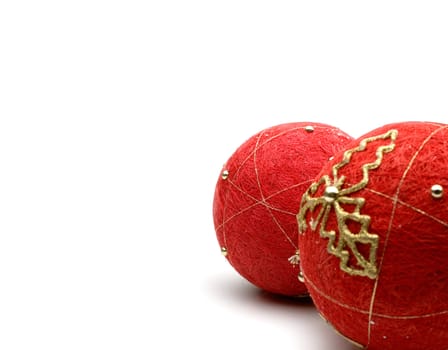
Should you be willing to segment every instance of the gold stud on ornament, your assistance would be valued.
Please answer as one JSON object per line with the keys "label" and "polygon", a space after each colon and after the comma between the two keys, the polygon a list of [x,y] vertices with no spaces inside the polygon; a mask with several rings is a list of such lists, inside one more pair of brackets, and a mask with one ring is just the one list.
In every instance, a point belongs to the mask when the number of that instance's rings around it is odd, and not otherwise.
{"label": "gold stud on ornament", "polygon": [[229,175],[229,171],[228,170],[224,170],[221,175],[222,179],[225,180],[227,179]]}
{"label": "gold stud on ornament", "polygon": [[438,199],[442,198],[443,196],[443,188],[442,186],[438,184],[434,184],[431,188],[431,194],[433,198]]}
{"label": "gold stud on ornament", "polygon": [[305,131],[309,133],[312,133],[314,131],[314,127],[309,125],[307,126],[305,126]]}
{"label": "gold stud on ornament", "polygon": [[227,249],[225,247],[221,247],[221,254],[225,257],[227,257],[228,253]]}

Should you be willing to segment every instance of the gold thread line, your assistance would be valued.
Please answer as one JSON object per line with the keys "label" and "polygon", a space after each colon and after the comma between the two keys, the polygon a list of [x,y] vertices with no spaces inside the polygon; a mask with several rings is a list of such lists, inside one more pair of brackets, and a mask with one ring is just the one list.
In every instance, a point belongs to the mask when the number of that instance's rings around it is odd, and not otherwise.
{"label": "gold thread line", "polygon": [[[304,126],[298,126],[281,132],[268,138],[258,145],[258,147],[253,149],[242,162],[238,168],[236,169],[235,174],[239,174],[238,173],[244,164],[252,157],[254,152],[258,151],[258,149],[262,147],[266,144],[273,140],[286,134],[293,131],[300,130],[304,129]],[[259,138],[266,133],[271,132],[268,127],[257,134]],[[328,129],[328,127],[320,126],[312,126],[316,129]]]}
{"label": "gold thread line", "polygon": [[335,304],[346,309],[363,314],[368,315],[368,311],[357,308],[341,302],[326,294],[317,288],[317,287],[308,277],[304,272],[302,269],[302,273],[308,285],[309,285],[320,295]]}
{"label": "gold thread line", "polygon": [[[311,183],[313,180],[314,179],[309,179],[293,185],[287,187],[266,197],[265,199],[268,200],[282,193],[290,190],[305,184],[307,183]],[[296,215],[296,213],[292,213],[290,214]]]}
{"label": "gold thread line", "polygon": [[[415,207],[408,203],[399,199],[397,199],[398,204],[402,205],[430,219],[435,221],[440,224],[446,227],[448,227],[448,222],[446,222],[416,207]],[[393,201],[393,197],[378,191],[372,189],[366,188],[365,190]]]}
{"label": "gold thread line", "polygon": [[[288,211],[277,208],[267,202],[264,202],[244,191],[231,180],[227,179],[226,181],[234,187],[243,194],[252,199],[255,203],[252,204],[229,217],[215,229],[219,230],[222,226],[238,216],[258,205],[262,205],[280,213],[295,216],[296,214]],[[312,182],[314,180],[307,180],[295,185],[288,187],[288,189],[296,187],[304,184],[308,182]],[[278,195],[278,193],[284,192],[286,190],[282,190],[275,193],[266,198],[266,200],[270,199]]]}
{"label": "gold thread line", "polygon": [[[289,242],[294,248],[296,252],[297,248],[298,250],[297,244],[294,243],[292,239],[288,236],[284,228],[282,227],[277,219],[273,214],[271,210],[268,206],[265,206],[266,209],[274,222]],[[261,198],[263,202],[266,202],[259,177],[259,174],[257,164],[257,153],[255,150],[253,153],[253,157],[255,176],[259,191]],[[262,134],[259,134],[259,136],[257,139],[255,146],[257,148],[258,145]]]}
{"label": "gold thread line", "polygon": [[442,123],[428,122],[424,122],[424,124],[438,127],[443,127],[444,125]]}
{"label": "gold thread line", "polygon": [[417,150],[410,160],[400,180],[396,191],[393,197],[393,205],[390,218],[385,240],[384,247],[381,258],[380,264],[379,264],[377,277],[376,277],[371,299],[369,310],[368,327],[368,341],[366,347],[370,346],[371,334],[371,323],[373,315],[373,310],[375,302],[379,280],[380,274],[382,267],[390,235],[398,201],[398,197],[400,192],[400,189],[403,184],[406,177],[415,160],[426,144],[430,141],[433,136],[441,130],[446,129],[448,126],[442,126],[430,133]]}
{"label": "gold thread line", "polygon": [[[308,285],[320,295],[329,301],[345,309],[365,315],[369,315],[369,310],[360,309],[339,301],[323,292],[312,282],[306,274],[302,271]],[[379,318],[401,320],[407,320],[425,318],[435,317],[444,315],[448,314],[448,310],[443,310],[436,312],[427,314],[417,315],[404,315],[400,316],[384,314],[380,313],[373,313],[374,316]]]}
{"label": "gold thread line", "polygon": [[[285,233],[284,229],[280,227],[278,221],[273,215],[269,208],[273,210],[281,212],[295,216],[297,213],[291,213],[274,207],[265,201],[270,199],[281,193],[293,188],[297,187],[308,182],[312,182],[312,180],[308,180],[291,186],[285,189],[283,189],[265,198],[261,201],[247,193],[237,186],[228,178],[228,182],[230,183],[244,194],[250,198],[254,199],[257,202],[252,205],[231,216],[230,218],[226,218],[225,213],[227,206],[227,199],[229,195],[229,191],[227,191],[225,203],[223,209],[223,220],[221,224],[215,229],[218,230],[222,228],[223,232],[223,237],[224,243],[227,247],[225,224],[235,217],[240,215],[251,208],[259,204],[265,206],[268,210],[276,223],[277,224],[293,247],[297,250],[297,246],[293,242],[291,238]],[[289,132],[303,129],[303,127],[296,127],[284,131],[271,137],[259,145],[259,141],[261,137],[268,129],[263,130],[259,133],[258,138],[254,150],[252,150],[235,171],[234,176],[236,176],[243,166],[256,152],[260,148],[267,143]],[[325,129],[326,127],[317,126],[317,128]]]}
{"label": "gold thread line", "polygon": [[[269,142],[289,132],[299,130],[303,128],[304,127],[295,127],[284,131],[271,137],[266,140],[256,148],[250,152],[235,171],[235,175],[239,173],[239,172],[243,166],[252,156],[254,152],[255,152],[264,145]],[[278,194],[284,191],[288,190],[289,189],[284,189],[280,191],[267,197],[266,199],[269,199]],[[259,133],[259,138],[260,136],[268,131],[268,129],[265,129],[260,132]],[[321,126],[315,126],[315,130],[317,128],[325,129],[327,127]],[[223,222],[217,229],[223,226],[224,226],[224,218],[225,216],[223,214]],[[305,182],[298,184],[292,186],[296,187],[294,186],[299,186],[304,183],[307,183]],[[241,190],[241,192],[249,196],[250,195]],[[227,200],[224,202],[227,203]],[[308,181],[311,182],[312,180]]]}
{"label": "gold thread line", "polygon": [[[248,161],[257,150],[266,144],[279,137],[285,134],[293,131],[300,130],[304,128],[303,126],[298,126],[293,128],[283,131],[267,139],[260,144],[250,153],[246,157],[235,171],[235,175],[239,173],[244,164]],[[229,193],[227,192],[225,203],[223,210],[223,221],[219,227],[215,229],[217,230],[223,227],[223,236],[224,244],[227,245],[226,241],[226,237],[225,224],[229,220],[225,220],[225,210],[227,206],[227,200]],[[257,144],[262,135],[269,131],[265,129],[259,132]],[[321,126],[313,126],[315,130],[318,129],[326,129],[329,127]],[[297,244],[292,243],[292,240],[288,237],[288,239],[292,244],[295,249]],[[235,218],[235,215],[231,216]],[[245,193],[244,191],[241,192]],[[295,213],[292,214],[295,215]]]}

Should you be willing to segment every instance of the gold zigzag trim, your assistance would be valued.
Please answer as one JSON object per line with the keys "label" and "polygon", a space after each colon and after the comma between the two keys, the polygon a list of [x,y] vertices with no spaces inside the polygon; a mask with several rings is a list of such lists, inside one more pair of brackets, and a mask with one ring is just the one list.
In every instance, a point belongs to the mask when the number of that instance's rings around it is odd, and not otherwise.
{"label": "gold zigzag trim", "polygon": [[[351,275],[366,276],[373,279],[377,277],[376,255],[379,239],[378,235],[369,232],[371,217],[360,212],[365,202],[365,198],[357,197],[352,198],[347,195],[360,191],[369,184],[369,171],[377,168],[381,165],[384,155],[394,150],[398,131],[393,129],[383,134],[362,140],[357,147],[344,152],[342,161],[332,166],[332,173],[333,179],[327,175],[322,176],[319,180],[311,185],[302,197],[301,207],[297,217],[299,233],[303,234],[307,228],[306,215],[308,211],[312,212],[320,205],[320,209],[316,217],[312,218],[309,224],[313,232],[319,227],[320,237],[329,239],[327,249],[329,253],[340,258],[340,269]],[[338,173],[341,168],[350,163],[353,154],[364,151],[368,144],[380,140],[391,140],[388,145],[379,146],[375,153],[376,157],[375,161],[362,165],[362,177],[361,181],[346,188],[342,188],[345,182],[345,176],[339,177]],[[327,223],[332,212],[336,214],[337,226],[337,232],[333,230],[327,230]],[[357,244],[370,245],[368,258],[359,252]],[[355,233],[351,232],[348,226],[348,222],[357,222],[360,226],[359,232]],[[312,197],[321,185],[325,186],[324,194],[319,197]],[[344,204],[354,205],[356,209],[351,213],[342,208]],[[356,258],[356,266],[348,266],[351,254]],[[327,192],[330,188],[332,192],[330,196]]]}
{"label": "gold zigzag trim", "polygon": [[351,158],[354,153],[364,151],[369,143],[379,140],[385,140],[390,138],[391,142],[388,146],[381,146],[377,148],[376,155],[377,159],[373,163],[364,164],[362,167],[363,178],[357,185],[352,186],[348,189],[341,191],[340,195],[350,194],[351,193],[356,192],[363,188],[368,184],[369,178],[369,170],[372,170],[378,168],[382,162],[384,154],[393,151],[395,147],[395,142],[398,135],[398,130],[392,129],[384,134],[368,138],[361,141],[358,147],[344,152],[343,159],[341,162],[333,166],[332,171],[335,181],[339,180],[338,179],[338,170],[346,165],[350,162]]}

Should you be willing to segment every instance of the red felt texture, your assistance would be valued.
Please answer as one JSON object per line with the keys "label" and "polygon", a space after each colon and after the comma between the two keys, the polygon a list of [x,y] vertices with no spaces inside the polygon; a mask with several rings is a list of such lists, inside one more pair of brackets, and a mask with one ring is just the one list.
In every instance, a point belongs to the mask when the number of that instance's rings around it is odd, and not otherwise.
{"label": "red felt texture", "polygon": [[[337,128],[325,124],[300,122],[277,125],[261,131],[251,137],[238,148],[225,164],[222,171],[227,170],[229,175],[225,180],[220,176],[216,185],[213,206],[213,216],[217,239],[220,246],[227,249],[227,259],[237,272],[257,287],[273,293],[289,296],[307,295],[306,286],[298,280],[298,267],[291,264],[288,260],[297,250],[298,229],[296,217],[302,195],[323,166],[335,152],[339,151],[352,138]],[[312,126],[314,131],[307,130],[306,126]]]}
{"label": "red felt texture", "polygon": [[[329,239],[320,235],[319,229],[313,230],[310,224],[299,238],[301,265],[307,287],[320,313],[343,335],[368,349],[375,350],[399,349],[404,350],[419,350],[423,349],[440,350],[448,348],[448,147],[448,125],[433,123],[406,122],[387,125],[372,131],[349,144],[324,166],[316,181],[326,174],[332,178],[333,165],[340,163],[345,151],[356,148],[364,139],[383,134],[390,130],[397,130],[394,150],[384,153],[379,167],[369,170],[369,181],[365,187],[348,195],[352,198],[364,198],[365,202],[359,212],[370,217],[369,232],[378,236],[378,248],[376,254],[377,275],[373,278],[349,274],[341,269],[341,259],[327,251]],[[343,189],[359,182],[362,177],[362,166],[377,159],[378,150],[381,146],[390,144],[390,140],[377,140],[368,144],[364,151],[354,152],[349,162],[338,170],[338,176],[345,176]],[[327,228],[335,231],[337,239],[342,239],[337,223],[334,206],[328,215]],[[435,184],[442,185],[445,194],[440,198],[433,198],[430,188]],[[307,213],[305,221],[310,222],[320,211],[317,207]],[[368,256],[369,245],[360,243],[358,247],[363,256]],[[353,251],[346,249],[350,255],[349,265],[356,267]],[[355,224],[350,223],[351,231],[356,235],[359,231]],[[354,206],[347,205],[346,212],[354,212]],[[314,196],[322,195],[324,189],[319,189]]]}

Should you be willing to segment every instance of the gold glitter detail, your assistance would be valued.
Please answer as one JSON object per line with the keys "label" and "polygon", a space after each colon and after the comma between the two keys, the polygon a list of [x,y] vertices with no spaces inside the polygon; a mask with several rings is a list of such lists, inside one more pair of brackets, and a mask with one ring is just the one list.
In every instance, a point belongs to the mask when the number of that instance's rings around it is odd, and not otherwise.
{"label": "gold glitter detail", "polygon": [[228,253],[227,249],[225,247],[221,247],[221,254],[225,257],[227,257]]}
{"label": "gold glitter detail", "polygon": [[227,179],[229,175],[229,171],[227,170],[223,170],[222,174],[221,175],[222,179],[225,180]]}
{"label": "gold glitter detail", "polygon": [[[296,215],[299,227],[299,233],[303,234],[307,228],[306,215],[308,211],[314,212],[317,206],[321,206],[317,216],[311,219],[310,227],[313,232],[320,226],[320,237],[329,239],[327,248],[328,252],[340,258],[340,269],[348,274],[358,276],[366,276],[372,279],[376,279],[378,272],[376,261],[376,255],[378,247],[379,236],[369,232],[370,216],[361,214],[360,211],[365,202],[364,198],[348,196],[365,188],[369,181],[369,171],[378,168],[382,162],[384,154],[393,151],[395,147],[395,141],[398,134],[398,130],[390,130],[383,134],[362,140],[357,147],[346,151],[341,162],[332,166],[332,178],[328,175],[324,175],[320,180],[312,184],[304,194],[302,198],[300,212]],[[390,142],[386,145],[380,146],[376,149],[376,158],[374,162],[362,165],[362,180],[354,185],[345,184],[345,176],[339,176],[338,171],[349,163],[354,153],[364,151],[369,143],[382,140]],[[328,230],[326,225],[333,209],[336,216],[338,236],[334,230]],[[367,258],[358,251],[358,244],[370,246],[369,253]],[[354,222],[360,225],[359,233],[350,232],[348,222]],[[313,197],[320,187],[325,186],[323,197]],[[356,266],[349,266],[350,251],[356,260]],[[355,210],[351,213],[346,211],[342,206],[353,205]]]}
{"label": "gold glitter detail", "polygon": [[300,262],[300,257],[299,250],[296,250],[295,254],[289,258],[288,257],[288,262],[289,260],[290,264],[294,265],[298,265]]}

